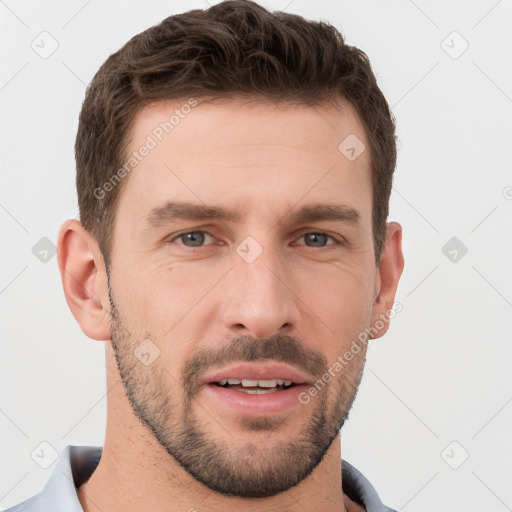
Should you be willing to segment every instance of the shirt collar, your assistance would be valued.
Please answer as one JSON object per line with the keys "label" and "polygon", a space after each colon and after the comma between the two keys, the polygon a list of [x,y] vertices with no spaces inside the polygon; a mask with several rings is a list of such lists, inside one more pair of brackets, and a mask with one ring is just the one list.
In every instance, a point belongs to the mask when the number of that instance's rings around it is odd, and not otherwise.
{"label": "shirt collar", "polygon": [[[68,445],[61,452],[53,472],[42,491],[28,500],[6,511],[7,512],[46,512],[50,510],[54,512],[83,512],[77,493],[77,488],[89,479],[96,468],[102,455],[102,447],[92,446],[78,446]],[[367,512],[395,512],[383,504],[376,491],[369,481],[353,466],[343,459],[342,464],[342,478],[343,492],[347,494],[349,498],[363,506]]]}

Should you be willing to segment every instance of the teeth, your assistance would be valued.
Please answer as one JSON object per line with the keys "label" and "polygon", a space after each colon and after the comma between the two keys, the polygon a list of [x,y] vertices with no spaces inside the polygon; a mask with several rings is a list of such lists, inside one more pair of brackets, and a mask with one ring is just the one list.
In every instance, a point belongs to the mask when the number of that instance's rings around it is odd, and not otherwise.
{"label": "teeth", "polygon": [[241,385],[244,387],[257,387],[270,389],[279,386],[290,386],[292,383],[292,381],[279,379],[265,380],[231,379],[223,379],[219,381],[219,386],[225,386],[226,384],[233,385]]}
{"label": "teeth", "polygon": [[274,388],[270,388],[268,389],[239,389],[239,391],[249,394],[264,394],[271,393],[279,391],[278,390]]}
{"label": "teeth", "polygon": [[273,379],[275,380],[262,380],[258,381],[258,385],[259,387],[268,388],[275,388],[278,383],[277,379]]}

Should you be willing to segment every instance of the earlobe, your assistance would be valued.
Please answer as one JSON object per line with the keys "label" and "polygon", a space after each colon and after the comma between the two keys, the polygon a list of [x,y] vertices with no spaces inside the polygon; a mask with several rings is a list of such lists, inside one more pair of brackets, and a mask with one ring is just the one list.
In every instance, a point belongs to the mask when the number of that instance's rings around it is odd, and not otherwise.
{"label": "earlobe", "polygon": [[108,290],[103,258],[95,240],[83,227],[79,221],[73,220],[64,223],[59,230],[57,251],[58,263],[67,304],[82,330],[88,337],[98,340],[108,340],[110,336],[109,327]]}
{"label": "earlobe", "polygon": [[404,267],[404,259],[402,249],[402,226],[396,222],[392,222],[387,225],[386,238],[382,250],[380,262],[377,272],[377,280],[378,292],[375,297],[371,331],[373,339],[381,337],[387,332],[389,325],[390,314],[393,308],[398,283]]}

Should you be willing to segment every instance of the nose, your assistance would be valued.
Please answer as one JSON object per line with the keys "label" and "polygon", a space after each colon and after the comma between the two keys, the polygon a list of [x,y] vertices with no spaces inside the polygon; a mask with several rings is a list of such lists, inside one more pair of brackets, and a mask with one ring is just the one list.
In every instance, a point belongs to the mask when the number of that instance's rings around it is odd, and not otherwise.
{"label": "nose", "polygon": [[284,264],[270,249],[265,249],[261,255],[254,261],[249,263],[237,254],[234,255],[234,267],[228,276],[223,314],[225,327],[240,336],[250,336],[260,339],[266,338],[277,334],[283,334],[297,327],[299,312],[297,306],[297,298],[292,290],[292,285]]}

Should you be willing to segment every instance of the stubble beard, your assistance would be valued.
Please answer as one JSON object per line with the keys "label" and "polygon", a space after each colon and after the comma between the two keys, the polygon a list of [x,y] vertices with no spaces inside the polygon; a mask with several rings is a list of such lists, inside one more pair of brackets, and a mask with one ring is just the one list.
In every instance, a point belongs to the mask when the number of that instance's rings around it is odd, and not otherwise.
{"label": "stubble beard", "polygon": [[[305,421],[305,410],[292,411],[289,418],[276,417],[240,418],[237,432],[241,426],[246,433],[247,441],[241,441],[229,433],[229,427],[209,416],[207,420],[227,439],[218,441],[202,424],[196,412],[204,410],[194,397],[198,390],[198,368],[203,369],[208,366],[208,357],[203,353],[186,362],[180,379],[174,379],[165,368],[153,362],[151,366],[144,366],[133,354],[138,343],[122,322],[108,286],[111,305],[111,341],[118,368],[127,396],[135,414],[161,445],[190,475],[210,489],[220,494],[245,498],[265,498],[289,490],[308,477],[320,463],[346,420],[356,395],[363,372],[366,350],[361,350],[355,363],[344,368],[338,377],[323,388],[309,405],[309,418],[297,436],[284,444],[281,435],[273,443],[272,434],[291,421]],[[294,338],[279,336],[256,342],[248,342],[239,337],[223,348],[222,358],[227,354],[234,360],[276,359],[282,361],[303,353],[309,362],[301,361],[320,378],[327,370],[325,358],[317,353],[308,351]],[[173,402],[182,390],[182,404]],[[330,389],[335,384],[337,389]]]}

